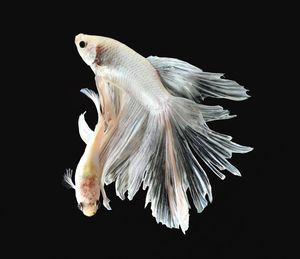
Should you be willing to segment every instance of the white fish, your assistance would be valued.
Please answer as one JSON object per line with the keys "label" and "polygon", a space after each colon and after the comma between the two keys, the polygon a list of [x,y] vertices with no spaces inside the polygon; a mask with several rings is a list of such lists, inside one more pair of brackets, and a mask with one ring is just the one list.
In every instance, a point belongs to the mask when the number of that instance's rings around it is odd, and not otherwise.
{"label": "white fish", "polygon": [[96,106],[99,119],[94,131],[89,128],[84,119],[84,113],[79,118],[79,128],[80,136],[87,145],[84,153],[77,167],[75,175],[75,184],[72,183],[70,170],[65,175],[66,182],[75,189],[79,206],[85,215],[90,216],[96,214],[101,192],[104,206],[110,210],[109,201],[105,193],[104,186],[115,181],[116,194],[123,200],[127,192],[128,199],[132,199],[142,184],[145,191],[147,188],[146,205],[151,202],[152,215],[160,222],[171,228],[181,228],[184,233],[189,227],[189,201],[186,193],[188,189],[197,211],[201,212],[207,205],[206,195],[212,202],[212,194],[209,180],[201,164],[205,164],[210,170],[222,179],[226,176],[220,172],[226,169],[233,174],[239,176],[241,172],[226,160],[234,153],[248,153],[252,148],[239,145],[231,141],[231,137],[211,130],[207,125],[209,121],[234,118],[220,106],[208,106],[201,103],[206,97],[223,98],[240,101],[249,97],[245,88],[233,81],[222,78],[222,74],[204,72],[200,69],[186,62],[174,58],[143,57],[125,45],[115,40],[104,37],[79,34],[75,39],[76,46],[81,57],[94,72],[99,96],[90,90],[84,89],[83,93],[92,99]]}

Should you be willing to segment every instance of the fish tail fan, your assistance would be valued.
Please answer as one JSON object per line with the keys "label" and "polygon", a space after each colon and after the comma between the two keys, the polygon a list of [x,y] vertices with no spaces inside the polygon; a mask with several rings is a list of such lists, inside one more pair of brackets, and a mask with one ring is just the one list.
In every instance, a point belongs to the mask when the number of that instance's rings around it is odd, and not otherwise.
{"label": "fish tail fan", "polygon": [[137,151],[130,159],[130,164],[128,168],[128,198],[132,199],[135,194],[138,190],[143,182],[143,189],[147,191],[145,206],[149,203],[151,203],[152,214],[156,219],[157,222],[165,225],[170,228],[181,228],[184,233],[189,227],[189,205],[186,193],[187,187],[187,180],[185,177],[185,170],[180,151],[178,148],[179,143],[177,137],[169,111],[167,109],[159,114],[149,114],[146,124],[147,124],[140,147]]}
{"label": "fish tail fan", "polygon": [[162,81],[166,88],[172,95],[193,100],[197,102],[207,97],[219,98],[223,98],[238,101],[244,100],[250,97],[247,93],[247,89],[240,85],[235,81],[224,78],[222,73],[216,73],[204,72],[199,68],[179,59],[171,58],[165,58],[150,56],[147,59],[159,73]]}
{"label": "fish tail fan", "polygon": [[[249,152],[254,148],[240,145],[232,141],[232,137],[212,130],[206,124],[207,118],[214,120],[223,119],[219,110],[211,109],[206,109],[206,114],[202,113],[203,109],[203,105],[195,103],[189,100],[181,98],[173,98],[173,111],[174,117],[178,126],[178,131],[182,133],[182,138],[186,141],[187,145],[197,157],[199,157],[201,162],[207,165],[207,167],[222,179],[226,178],[220,171],[226,170],[235,175],[240,175],[240,173],[227,159],[231,158],[233,153],[245,153]],[[230,117],[230,114],[225,116]]]}
{"label": "fish tail fan", "polygon": [[[198,212],[200,212],[206,207],[207,203],[206,196],[212,201],[211,187],[207,175],[193,154],[185,136],[187,127],[191,121],[191,127],[195,128],[199,127],[199,107],[193,106],[194,102],[181,98],[172,98],[163,111],[158,114],[149,115],[150,119],[147,128],[147,133],[144,138],[141,151],[132,165],[136,165],[140,161],[145,161],[145,172],[139,183],[143,180],[143,189],[147,191],[145,206],[150,202],[152,213],[158,223],[160,222],[170,228],[181,228],[184,234],[189,226],[189,210],[190,206],[187,195],[188,188]],[[129,195],[131,191],[129,187]]]}
{"label": "fish tail fan", "polygon": [[[184,233],[188,228],[189,212],[189,205],[186,193],[188,187],[183,159],[191,159],[183,154],[179,147],[180,143],[168,108],[159,114],[150,112],[142,108],[139,104],[128,99],[128,102],[123,105],[118,125],[110,139],[110,143],[104,152],[102,157],[106,157],[104,167],[105,183],[109,184],[115,181],[116,194],[123,200],[127,191],[128,200],[134,199],[133,198],[142,185],[144,190],[148,188],[146,199],[146,205],[151,202],[152,213],[156,220],[171,228],[181,228]],[[198,183],[203,187],[196,186],[195,188],[202,188],[203,194],[207,192],[205,184]],[[207,183],[208,179],[205,176],[203,182]]]}
{"label": "fish tail fan", "polygon": [[[129,99],[127,104],[122,106],[118,125],[110,139],[110,143],[105,150],[106,158],[104,169],[105,183],[109,184],[115,181],[116,194],[123,200],[126,196],[131,200],[142,185],[147,192],[145,206],[150,202],[152,213],[156,220],[170,228],[180,228],[184,232],[189,228],[189,211],[190,205],[188,200],[187,191],[189,191],[194,204],[198,212],[202,212],[212,198],[212,193],[210,183],[203,166],[204,165],[222,179],[226,176],[220,172],[226,169],[236,175],[240,175],[239,171],[226,160],[234,153],[245,153],[252,149],[237,144],[231,141],[231,137],[211,130],[205,122],[231,116],[220,107],[209,108],[185,98],[177,97],[171,97],[161,112],[150,112],[135,102]],[[202,116],[201,109],[205,111]]]}
{"label": "fish tail fan", "polygon": [[132,195],[132,187],[129,187],[129,181],[136,186],[141,174],[144,173],[145,163],[147,157],[140,159],[140,164],[139,162],[133,171],[132,165],[141,151],[142,145],[149,114],[136,102],[126,96],[122,102],[122,108],[116,120],[118,121],[114,130],[110,138],[109,145],[106,146],[100,159],[104,164],[103,174],[105,177],[105,184],[109,184],[115,182],[116,193],[122,200],[125,199],[125,193],[130,190],[128,198]]}
{"label": "fish tail fan", "polygon": [[[144,180],[143,189],[148,188],[146,199],[146,203],[151,202],[152,215],[160,222],[170,227],[181,228],[184,233],[188,229],[189,221],[189,203],[187,195],[187,190],[189,190],[194,204],[198,212],[201,213],[208,203],[207,198],[211,203],[212,199],[211,185],[206,173],[202,166],[203,164],[220,178],[224,180],[225,176],[221,171],[226,170],[235,175],[241,175],[237,168],[226,160],[232,156],[232,153],[245,153],[251,151],[253,148],[242,146],[231,141],[231,137],[211,130],[207,125],[201,113],[201,105],[184,98],[173,97],[164,111],[160,115],[156,117],[156,124],[151,123],[156,139],[151,137],[145,141],[152,151],[152,156],[149,160],[148,167],[144,176]],[[211,120],[220,118],[220,110],[210,109],[211,114],[206,114]]]}

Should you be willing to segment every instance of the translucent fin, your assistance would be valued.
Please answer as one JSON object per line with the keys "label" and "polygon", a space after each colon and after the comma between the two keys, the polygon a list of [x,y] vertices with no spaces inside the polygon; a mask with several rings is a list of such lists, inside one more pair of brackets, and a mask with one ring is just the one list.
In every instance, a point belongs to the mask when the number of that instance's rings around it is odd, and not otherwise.
{"label": "translucent fin", "polygon": [[[101,77],[95,77],[97,89],[99,93],[101,100],[101,109],[99,112],[99,120],[95,130],[97,133],[95,137],[96,145],[98,148],[99,166],[98,170],[101,172],[100,185],[101,192],[103,199],[103,204],[106,209],[111,210],[109,203],[110,201],[107,196],[105,190],[104,186],[105,182],[105,169],[109,163],[111,157],[113,161],[116,157],[117,153],[109,153],[109,148],[112,142],[112,138],[120,121],[120,110],[123,98],[122,97],[123,93],[118,89],[112,85],[107,82],[103,81]],[[118,147],[119,143],[116,144]]]}
{"label": "translucent fin", "polygon": [[102,112],[103,113],[105,117],[110,117],[110,120],[114,118],[119,114],[122,102],[121,99],[122,99],[123,91],[117,87],[116,87],[109,82],[104,81],[101,77],[97,76],[95,78],[97,89],[100,95]]}
{"label": "translucent fin", "polygon": [[[240,175],[240,171],[227,161],[227,159],[232,157],[232,153],[245,153],[251,151],[251,147],[242,146],[231,141],[232,137],[224,134],[221,134],[210,129],[204,121],[204,116],[200,115],[203,109],[203,105],[179,98],[173,98],[173,105],[178,108],[173,109],[177,113],[178,123],[181,127],[183,137],[186,141],[190,149],[194,151],[195,154],[218,176],[222,179],[226,177],[218,170],[227,170],[235,175]],[[199,120],[198,119],[199,124],[197,126],[196,116],[192,114],[198,109],[200,111]],[[180,113],[186,113],[186,116],[180,116]],[[183,129],[181,125],[186,125]],[[190,120],[186,119],[190,117]],[[194,108],[190,107],[194,106]]]}
{"label": "translucent fin", "polygon": [[88,125],[85,120],[85,118],[84,116],[86,112],[84,112],[84,113],[80,115],[78,121],[79,132],[81,139],[86,143],[84,144],[88,144],[88,143],[90,139],[93,134],[93,132]]}
{"label": "translucent fin", "polygon": [[169,123],[169,117],[164,113],[159,115],[153,114],[146,110],[137,102],[131,99],[127,96],[128,101],[124,103],[120,113],[120,120],[118,126],[111,138],[107,151],[104,174],[105,173],[106,184],[116,181],[116,193],[121,199],[125,199],[125,192],[128,191],[128,199],[132,199],[140,187],[144,179],[144,188],[149,187],[146,201],[151,202],[152,215],[160,222],[170,227],[182,228],[183,233],[188,227],[188,222],[189,216],[188,212],[189,206],[186,195],[186,186],[182,182],[182,176],[178,167],[174,153],[174,138],[170,125],[166,127],[166,123]]}
{"label": "translucent fin", "polygon": [[221,106],[211,106],[200,104],[199,105],[204,121],[207,122],[217,120],[230,119],[236,117],[235,115],[229,115],[229,111],[228,110],[224,110]]}
{"label": "translucent fin", "polygon": [[71,169],[67,169],[63,177],[63,185],[65,185],[68,189],[72,188],[75,189],[75,185],[72,180],[72,178],[73,170]]}
{"label": "translucent fin", "polygon": [[101,188],[101,192],[103,199],[103,203],[104,207],[108,210],[111,210],[110,204],[109,203],[110,201],[107,196],[103,185]]}
{"label": "translucent fin", "polygon": [[[228,112],[219,107],[205,107],[185,98],[173,97],[164,112],[156,114],[150,113],[129,97],[125,96],[126,101],[121,108],[119,124],[115,130],[106,149],[105,174],[106,185],[116,180],[116,193],[121,199],[125,198],[126,191],[128,191],[128,198],[132,199],[143,182],[143,189],[147,191],[145,206],[150,202],[152,213],[157,221],[171,228],[181,228],[184,233],[189,227],[189,203],[186,192],[189,190],[197,211],[201,213],[208,203],[206,197],[212,202],[212,192],[208,177],[201,164],[206,164],[209,169],[222,179],[226,176],[220,172],[226,169],[236,175],[240,175],[239,171],[226,160],[234,153],[244,153],[253,150],[230,141],[232,137],[209,130],[205,120],[219,119],[229,117]],[[204,110],[204,116],[202,116],[201,110]],[[199,162],[194,155],[198,156]]]}
{"label": "translucent fin", "polygon": [[[207,206],[208,201],[212,202],[212,192],[209,180],[202,164],[223,180],[225,176],[222,171],[227,170],[236,176],[241,174],[227,159],[231,157],[233,153],[243,153],[251,151],[251,148],[239,145],[231,141],[232,137],[210,130],[206,122],[216,120],[232,118],[228,111],[219,106],[208,106],[194,102],[198,97],[203,98],[207,96],[222,97],[230,99],[242,100],[244,88],[238,85],[239,94],[235,94],[232,85],[225,91],[226,86],[222,85],[220,90],[215,89],[217,85],[216,74],[210,75],[184,62],[171,59],[167,59],[167,63],[172,60],[178,65],[161,75],[161,71],[166,71],[157,68],[166,87],[174,96],[169,98],[163,110],[152,112],[147,109],[127,93],[123,92],[118,93],[118,89],[123,89],[112,85],[106,85],[100,81],[97,85],[103,99],[103,112],[110,111],[114,116],[110,116],[111,125],[103,136],[109,140],[103,146],[99,158],[103,168],[104,183],[109,184],[115,181],[116,194],[123,200],[127,196],[131,200],[142,185],[147,192],[145,204],[151,203],[152,214],[156,220],[170,228],[180,228],[184,232],[189,228],[189,210],[190,206],[187,195],[189,189],[194,205],[199,213]],[[200,82],[204,81],[208,78],[215,82],[211,88],[213,92],[209,95],[206,86]],[[155,60],[160,66],[162,60]],[[191,73],[191,66],[195,71]],[[114,107],[119,107],[116,111]]]}
{"label": "translucent fin", "polygon": [[164,85],[172,95],[189,99],[199,102],[199,99],[203,99],[207,97],[219,98],[223,98],[238,101],[246,99],[249,97],[245,88],[234,81],[222,78],[223,74],[219,73],[214,73],[204,72],[200,69],[188,63],[178,59],[172,58],[164,58],[151,56],[147,58],[159,73],[162,81]]}
{"label": "translucent fin", "polygon": [[[106,185],[116,180],[119,175],[124,173],[131,174],[128,170],[129,164],[133,158],[139,148],[139,145],[144,135],[145,127],[145,123],[147,116],[147,112],[138,103],[133,101],[127,96],[125,96],[121,111],[118,116],[118,124],[114,131],[113,135],[111,137],[109,145],[105,151],[107,153],[104,170],[106,176],[105,179]],[[116,191],[119,197],[123,199],[126,191],[123,187],[127,184],[129,175],[128,177],[121,177],[117,182],[116,187]],[[121,183],[122,187],[118,185]]]}
{"label": "translucent fin", "polygon": [[87,88],[83,88],[85,89],[81,89],[80,92],[84,94],[92,100],[95,105],[98,115],[98,119],[99,118],[100,112],[100,100],[98,94],[97,95],[94,91]]}
{"label": "translucent fin", "polygon": [[[79,116],[78,124],[79,128],[79,133],[82,140],[87,144],[91,137],[93,133],[93,129],[92,131],[85,120],[85,113],[87,112],[85,112]],[[95,105],[98,115],[98,123],[100,120],[100,100],[98,95],[92,90],[85,88],[83,89],[81,89],[80,92],[84,94],[92,100]]]}

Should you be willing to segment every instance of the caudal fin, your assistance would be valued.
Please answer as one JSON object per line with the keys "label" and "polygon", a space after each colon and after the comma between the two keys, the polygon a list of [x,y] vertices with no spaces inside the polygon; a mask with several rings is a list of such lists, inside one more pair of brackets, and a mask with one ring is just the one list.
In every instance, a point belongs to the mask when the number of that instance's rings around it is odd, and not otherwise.
{"label": "caudal fin", "polygon": [[[235,175],[240,175],[239,170],[226,160],[231,157],[233,153],[245,153],[251,151],[252,148],[239,145],[231,141],[231,137],[211,130],[206,124],[201,112],[201,105],[187,99],[181,98],[172,98],[168,108],[163,115],[164,128],[162,131],[163,144],[156,150],[156,155],[157,159],[153,170],[149,170],[145,176],[144,187],[149,186],[146,203],[151,201],[151,209],[158,222],[161,222],[169,227],[181,227],[183,232],[188,229],[189,221],[189,217],[188,208],[190,207],[186,193],[188,189],[198,212],[202,212],[207,205],[207,199],[212,202],[212,192],[208,177],[202,166],[204,163],[214,173],[223,180],[226,176],[220,171],[227,170]],[[197,154],[199,161],[193,154]]]}
{"label": "caudal fin", "polygon": [[[136,103],[132,103],[121,110],[129,116],[123,116],[111,139],[107,154],[108,159],[105,163],[105,180],[107,184],[116,181],[116,191],[118,196],[123,199],[128,190],[128,199],[132,199],[142,184],[147,193],[145,205],[151,203],[152,214],[157,221],[171,228],[181,228],[184,233],[189,227],[189,203],[186,190],[189,190],[197,211],[201,212],[207,205],[207,199],[212,202],[212,192],[208,177],[202,166],[204,164],[223,180],[225,176],[220,172],[226,169],[236,175],[240,175],[239,171],[226,160],[234,153],[245,153],[252,149],[232,142],[230,136],[218,133],[209,129],[201,112],[203,106],[185,98],[173,97],[162,112],[153,114],[149,113]],[[205,117],[211,120],[220,118],[224,115],[214,109],[207,109]],[[198,159],[193,155],[197,153]]]}
{"label": "caudal fin", "polygon": [[224,169],[235,175],[240,175],[240,171],[227,160],[235,153],[248,153],[252,148],[239,145],[231,141],[231,137],[211,130],[206,123],[213,120],[228,119],[234,117],[220,106],[209,106],[197,103],[199,98],[203,99],[208,96],[236,100],[242,100],[248,97],[244,88],[233,81],[222,79],[220,74],[207,73],[185,62],[173,59],[159,60],[151,56],[150,61],[158,71],[165,86],[172,95],[164,109],[160,112],[151,113],[136,101],[125,93],[120,103],[120,111],[117,117],[118,122],[110,138],[109,144],[104,148],[101,160],[104,165],[105,184],[109,184],[115,181],[116,193],[123,200],[127,191],[127,197],[131,200],[142,185],[147,192],[145,204],[151,203],[152,214],[157,221],[171,228],[181,228],[184,233],[189,228],[189,211],[190,205],[188,200],[187,191],[190,192],[193,202],[199,213],[213,200],[211,186],[203,165],[222,179],[225,179]]}

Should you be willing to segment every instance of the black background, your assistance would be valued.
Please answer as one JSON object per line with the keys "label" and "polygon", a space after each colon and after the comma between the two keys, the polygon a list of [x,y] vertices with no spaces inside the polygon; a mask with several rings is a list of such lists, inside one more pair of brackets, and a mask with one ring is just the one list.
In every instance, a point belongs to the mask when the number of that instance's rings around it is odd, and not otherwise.
{"label": "black background", "polygon": [[[125,258],[151,256],[157,257],[210,258],[231,257],[254,258],[279,252],[275,244],[281,225],[273,218],[280,215],[280,209],[273,212],[271,208],[279,203],[280,195],[273,195],[274,185],[272,177],[284,168],[276,160],[286,152],[286,146],[273,137],[271,127],[281,110],[274,111],[272,106],[278,99],[271,94],[275,86],[270,82],[269,63],[276,62],[272,43],[279,28],[272,9],[252,5],[228,6],[196,6],[185,4],[164,7],[153,2],[148,4],[107,6],[102,3],[95,5],[82,3],[68,8],[44,4],[34,7],[35,11],[24,13],[17,28],[14,32],[23,45],[22,51],[18,49],[18,55],[28,56],[21,72],[25,71],[21,82],[30,87],[20,87],[21,99],[26,103],[22,106],[21,119],[22,133],[26,142],[22,146],[22,165],[29,177],[22,175],[28,183],[22,191],[18,212],[13,218],[14,233],[8,241],[23,243],[26,239],[30,245],[21,249],[26,253],[47,255],[67,258],[73,255],[113,258],[120,257]],[[113,184],[106,187],[113,211],[108,211],[102,206],[94,217],[86,219],[77,208],[74,190],[67,190],[61,183],[65,168],[75,169],[85,147],[79,136],[77,122],[80,113],[87,111],[86,117],[89,124],[94,125],[96,121],[96,112],[93,105],[79,90],[87,87],[95,90],[94,74],[81,59],[74,45],[74,36],[80,32],[111,37],[123,42],[144,56],[154,55],[179,58],[210,72],[224,72],[227,78],[235,80],[250,90],[251,99],[241,102],[207,99],[205,104],[218,104],[238,115],[235,119],[209,123],[211,129],[234,136],[235,142],[254,147],[254,151],[244,155],[234,155],[231,162],[241,170],[242,178],[228,174],[224,182],[209,172],[214,200],[201,214],[197,214],[195,208],[190,209],[190,226],[185,236],[180,230],[169,229],[155,222],[149,206],[144,210],[145,191],[140,190],[132,202],[122,201],[116,197]],[[280,130],[284,127],[279,123],[276,130]],[[20,80],[13,77],[13,81]]]}

